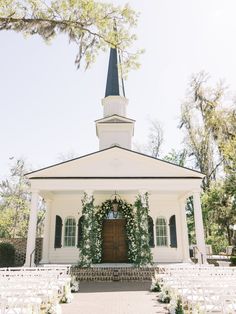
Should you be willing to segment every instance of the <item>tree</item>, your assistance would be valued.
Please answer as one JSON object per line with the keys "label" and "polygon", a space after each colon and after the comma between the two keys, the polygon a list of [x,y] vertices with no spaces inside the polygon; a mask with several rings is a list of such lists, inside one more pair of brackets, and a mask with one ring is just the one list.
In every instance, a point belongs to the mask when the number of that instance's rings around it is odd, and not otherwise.
{"label": "tree", "polygon": [[156,120],[152,120],[150,121],[151,125],[149,130],[148,141],[146,149],[151,155],[152,156],[156,158],[160,155],[161,145],[163,144],[164,136],[163,130],[161,125],[159,121]]}
{"label": "tree", "polygon": [[130,8],[128,4],[122,7],[107,3],[97,2],[93,0],[0,0],[0,30],[12,30],[27,35],[40,35],[45,41],[49,41],[60,33],[67,35],[70,42],[75,42],[78,46],[78,52],[75,61],[78,68],[84,59],[86,69],[92,62],[94,62],[98,53],[105,50],[108,46],[117,47],[122,56],[123,70],[138,67],[137,57],[141,51],[131,52],[130,48],[137,37],[131,32],[131,28],[136,26],[138,15]]}
{"label": "tree", "polygon": [[[17,159],[15,163],[11,166],[10,171],[10,177],[4,180],[0,184],[0,237],[9,238],[21,237],[23,238],[27,236],[31,197],[30,193],[29,180],[23,175],[27,172],[25,162],[23,159]],[[38,222],[37,224],[39,232],[39,236],[42,231],[42,226],[44,218],[44,204],[41,199],[39,206]]]}
{"label": "tree", "polygon": [[[236,123],[235,104],[231,105],[225,99],[226,88],[221,81],[213,87],[208,85],[210,77],[206,72],[201,72],[192,76],[190,83],[188,96],[182,106],[180,128],[184,129],[186,134],[184,143],[189,157],[193,158],[192,161],[195,167],[206,175],[203,184],[203,193],[202,197],[203,205],[203,218],[205,226],[207,241],[211,242],[216,247],[220,248],[219,239],[219,235],[226,238],[228,243],[230,243],[231,234],[230,227],[234,220],[233,216],[235,215],[234,207],[236,191],[234,187],[236,180],[235,172],[236,160]],[[189,217],[192,222],[194,212],[189,211]],[[222,246],[226,242],[222,241]]]}
{"label": "tree", "polygon": [[29,188],[29,184],[27,180],[24,176],[25,166],[25,162],[19,158],[10,170],[10,178],[2,181],[0,185],[0,209],[1,213],[0,218],[0,228],[1,232],[0,236],[9,238],[20,237],[24,237],[27,231],[28,220],[29,214],[29,205],[30,199]]}
{"label": "tree", "polygon": [[163,159],[170,162],[183,167],[186,166],[187,158],[187,151],[184,147],[182,150],[177,151],[173,149],[166,155]]}
{"label": "tree", "polygon": [[185,137],[186,148],[188,152],[188,156],[193,158],[194,167],[204,173],[205,177],[203,183],[203,189],[204,191],[208,189],[211,181],[216,179],[216,173],[219,167],[222,163],[222,160],[219,155],[219,149],[216,143],[211,121],[213,121],[218,113],[217,111],[223,101],[225,89],[222,83],[217,84],[217,87],[211,88],[205,84],[209,81],[209,75],[204,72],[200,72],[200,73],[193,75],[190,81],[190,87],[188,95],[182,106],[180,124],[180,128],[185,129],[186,136]]}
{"label": "tree", "polygon": [[208,85],[210,77],[206,72],[201,72],[193,75],[190,84],[189,94],[186,100],[182,105],[182,110],[180,128],[185,128],[189,152],[190,155],[194,156],[196,167],[201,171],[206,174],[204,189],[208,188],[211,180],[215,180],[217,175],[217,171],[223,171],[227,173],[235,170],[236,162],[236,108],[235,104],[230,104],[225,98],[226,88],[222,82],[217,83],[213,88]]}
{"label": "tree", "polygon": [[235,197],[228,188],[228,184],[227,180],[223,180],[212,184],[211,188],[204,194],[202,198],[203,208],[207,209],[211,218],[213,223],[214,221],[218,226],[218,231],[217,229],[218,234],[224,235],[227,239],[229,245],[231,245],[232,235],[233,237],[232,227],[236,222],[236,201]]}
{"label": "tree", "polygon": [[161,147],[163,143],[164,139],[164,133],[161,124],[157,119],[152,119],[154,120],[150,120],[150,124],[148,136],[147,140],[147,144],[140,146],[142,145],[136,145],[137,152],[138,151],[139,151],[151,156],[157,158],[160,156]]}

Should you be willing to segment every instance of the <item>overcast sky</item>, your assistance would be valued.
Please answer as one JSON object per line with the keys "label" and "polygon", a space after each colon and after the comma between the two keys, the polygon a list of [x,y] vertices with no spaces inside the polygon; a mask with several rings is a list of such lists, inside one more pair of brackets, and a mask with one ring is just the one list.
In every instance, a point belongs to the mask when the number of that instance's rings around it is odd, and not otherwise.
{"label": "overcast sky", "polygon": [[[48,46],[37,36],[26,39],[20,34],[1,31],[0,36],[0,106],[1,110],[0,129],[1,142],[0,155],[0,178],[7,174],[11,157],[25,157],[32,170],[58,162],[60,154],[78,156],[98,150],[98,141],[96,137],[94,120],[102,117],[101,100],[104,96],[109,53],[101,55],[90,71],[77,70],[74,64],[76,46],[68,43],[66,36],[59,36]],[[145,144],[151,117],[160,120],[164,130],[165,140],[163,152],[168,152],[172,148],[179,149],[182,137],[181,132],[177,128],[181,102],[185,97],[187,85],[191,74],[204,70],[210,73],[214,81],[224,78],[233,94],[236,90],[236,0],[134,0],[128,1],[112,0],[114,4],[128,3],[141,14],[137,31],[138,38],[137,47],[144,48],[146,52],[141,58],[141,69],[130,74],[126,86],[126,95],[129,100],[128,117],[136,120],[134,143]]]}

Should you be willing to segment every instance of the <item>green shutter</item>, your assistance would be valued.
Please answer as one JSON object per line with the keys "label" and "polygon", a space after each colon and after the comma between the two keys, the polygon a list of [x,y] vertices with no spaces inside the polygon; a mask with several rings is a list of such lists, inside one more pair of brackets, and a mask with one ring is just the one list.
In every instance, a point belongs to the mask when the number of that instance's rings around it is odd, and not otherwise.
{"label": "green shutter", "polygon": [[170,246],[173,248],[177,248],[177,242],[176,225],[176,219],[175,215],[172,215],[170,218],[169,222],[170,234]]}
{"label": "green shutter", "polygon": [[62,246],[62,220],[60,216],[56,215],[55,230],[55,235],[54,248],[61,248]]}
{"label": "green shutter", "polygon": [[150,247],[154,247],[155,246],[154,243],[154,225],[152,217],[148,216],[148,225],[149,241],[149,245]]}
{"label": "green shutter", "polygon": [[82,227],[84,219],[84,216],[81,216],[78,222],[77,227],[78,228],[77,233],[77,246],[78,248],[82,246],[81,245],[83,237]]}

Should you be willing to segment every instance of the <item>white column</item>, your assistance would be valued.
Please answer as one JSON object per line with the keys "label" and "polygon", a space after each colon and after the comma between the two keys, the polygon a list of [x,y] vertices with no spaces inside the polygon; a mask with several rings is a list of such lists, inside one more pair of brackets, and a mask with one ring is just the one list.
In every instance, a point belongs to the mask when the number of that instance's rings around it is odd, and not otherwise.
{"label": "white column", "polygon": [[35,266],[34,261],[35,251],[34,253],[36,242],[36,234],[37,222],[38,202],[39,197],[38,193],[39,192],[34,190],[32,191],[31,202],[30,216],[29,223],[27,240],[26,257],[25,266],[29,267],[30,266]]}
{"label": "white column", "polygon": [[200,193],[199,191],[195,191],[193,194],[194,212],[195,229],[197,246],[198,250],[197,250],[198,264],[207,263],[206,256],[206,251],[204,235],[204,230],[203,223],[201,206],[200,197]]}
{"label": "white column", "polygon": [[46,199],[46,210],[45,214],[44,231],[43,243],[42,260],[39,262],[44,264],[46,263],[49,263],[49,255],[50,237],[50,233],[51,215],[51,206],[52,200],[50,199]]}
{"label": "white column", "polygon": [[180,210],[181,228],[181,234],[182,242],[183,262],[191,262],[189,251],[189,247],[188,232],[187,222],[186,215],[186,200],[185,198],[180,200]]}

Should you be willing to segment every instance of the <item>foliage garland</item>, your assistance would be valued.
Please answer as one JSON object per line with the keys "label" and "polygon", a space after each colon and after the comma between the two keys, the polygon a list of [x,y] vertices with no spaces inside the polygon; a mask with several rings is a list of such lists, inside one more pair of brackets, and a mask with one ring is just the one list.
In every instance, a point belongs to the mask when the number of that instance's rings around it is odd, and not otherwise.
{"label": "foliage garland", "polygon": [[134,205],[136,208],[136,230],[135,234],[136,240],[136,246],[137,252],[136,256],[135,263],[138,266],[143,266],[148,265],[153,263],[153,261],[151,251],[149,244],[148,220],[148,211],[149,207],[148,198],[148,194],[146,191],[146,193],[142,195],[140,193],[137,197]]}
{"label": "foliage garland", "polygon": [[[135,262],[135,258],[137,253],[136,249],[135,228],[135,222],[133,210],[133,206],[125,201],[120,199],[118,201],[118,212],[122,213],[122,215],[126,220],[126,230],[128,241],[128,258],[130,262]],[[96,229],[96,238],[94,243],[94,247],[93,254],[94,252],[93,261],[95,264],[101,262],[102,254],[102,227],[103,221],[108,214],[112,207],[112,200],[107,200],[100,205],[102,206],[98,206],[96,212],[94,221]]]}
{"label": "foliage garland", "polygon": [[[129,261],[139,266],[143,266],[152,264],[152,256],[149,244],[148,221],[148,193],[146,193],[142,196],[138,195],[134,205],[136,208],[136,216],[134,213],[133,205],[126,202],[126,201],[119,199],[118,202],[118,211],[126,221],[126,231],[128,243],[128,257]],[[82,202],[82,214],[84,218],[82,226],[82,230],[83,236],[80,251],[80,267],[90,267],[92,263],[100,263],[102,259],[102,230],[103,220],[106,218],[112,207],[112,200],[107,200],[102,203],[101,206],[94,207],[94,200],[93,196],[89,197],[85,192]]]}
{"label": "foliage garland", "polygon": [[82,267],[90,267],[92,263],[93,255],[93,249],[94,227],[94,197],[92,196],[88,196],[88,194],[84,192],[84,195],[82,199],[82,214],[84,218],[82,225],[82,232],[83,236],[81,245],[80,250],[80,259],[79,266]]}

